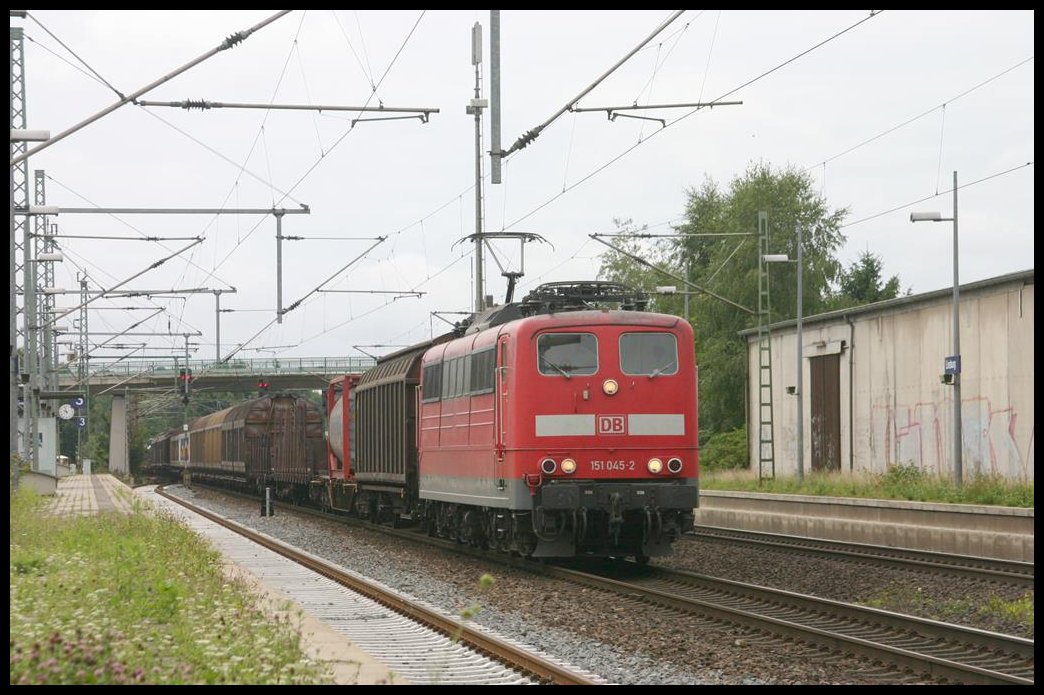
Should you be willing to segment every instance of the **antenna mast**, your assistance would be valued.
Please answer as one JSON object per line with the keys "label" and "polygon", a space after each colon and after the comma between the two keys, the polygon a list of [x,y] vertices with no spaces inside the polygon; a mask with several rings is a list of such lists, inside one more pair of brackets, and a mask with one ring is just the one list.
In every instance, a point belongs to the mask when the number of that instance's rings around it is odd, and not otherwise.
{"label": "antenna mast", "polygon": [[475,89],[474,96],[465,112],[474,116],[475,120],[475,231],[474,235],[475,253],[475,298],[474,311],[479,312],[485,309],[483,262],[482,211],[482,109],[488,106],[488,101],[481,98],[482,33],[480,24],[475,22],[472,32],[472,63],[475,67]]}

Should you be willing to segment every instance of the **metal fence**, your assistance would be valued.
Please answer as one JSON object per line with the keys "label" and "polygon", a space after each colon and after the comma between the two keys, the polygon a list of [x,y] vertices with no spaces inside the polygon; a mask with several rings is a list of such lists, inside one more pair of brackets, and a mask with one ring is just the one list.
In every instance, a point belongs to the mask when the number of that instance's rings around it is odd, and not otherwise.
{"label": "metal fence", "polygon": [[[375,359],[364,356],[351,356],[332,358],[276,358],[231,360],[224,362],[213,360],[192,360],[172,366],[169,362],[134,361],[126,360],[107,365],[91,364],[90,377],[128,377],[140,375],[163,376],[168,374],[173,378],[183,369],[191,369],[194,376],[251,376],[258,375],[273,376],[281,374],[317,374],[330,375],[360,373],[375,365]],[[65,365],[59,369],[59,378],[75,380],[77,376],[70,365]]]}

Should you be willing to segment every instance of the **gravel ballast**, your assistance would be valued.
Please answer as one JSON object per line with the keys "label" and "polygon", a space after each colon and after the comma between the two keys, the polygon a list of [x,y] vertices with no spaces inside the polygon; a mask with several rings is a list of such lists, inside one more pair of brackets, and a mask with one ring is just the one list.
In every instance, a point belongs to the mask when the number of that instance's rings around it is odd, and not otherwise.
{"label": "gravel ballast", "polygon": [[[738,627],[643,604],[612,605],[619,599],[605,593],[503,566],[497,563],[454,554],[372,531],[280,510],[272,517],[260,517],[257,503],[201,489],[190,490],[177,484],[166,491],[435,605],[454,615],[477,605],[479,609],[472,620],[507,637],[518,640],[619,684],[640,685],[671,684],[871,684],[897,681],[896,673],[857,659]],[[981,582],[940,578],[934,574],[875,568],[863,564],[724,545],[711,541],[685,540],[676,544],[676,554],[653,562],[695,572],[852,602],[862,602],[887,590],[919,598],[921,608],[959,596],[969,605],[987,601],[989,596],[999,594],[1010,601],[1022,591]],[[995,621],[979,617],[977,623],[951,618],[947,620],[1032,637]],[[494,586],[480,590],[479,579],[484,573],[494,576]],[[915,676],[907,675],[904,682],[922,682]],[[977,615],[970,608],[963,613],[970,618]]]}

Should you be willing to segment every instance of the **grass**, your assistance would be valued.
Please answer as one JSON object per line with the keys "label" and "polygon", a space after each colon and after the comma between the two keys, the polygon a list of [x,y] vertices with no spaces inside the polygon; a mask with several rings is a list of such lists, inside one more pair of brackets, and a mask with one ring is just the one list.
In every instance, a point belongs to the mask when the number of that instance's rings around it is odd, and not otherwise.
{"label": "grass", "polygon": [[325,665],[309,660],[300,649],[298,629],[292,618],[274,619],[256,607],[254,596],[241,584],[226,577],[216,554],[200,537],[173,519],[144,509],[139,502],[133,514],[108,513],[93,517],[59,518],[44,514],[45,501],[24,488],[10,498],[10,684],[328,684],[333,682]]}
{"label": "grass", "polygon": [[934,599],[923,593],[919,587],[886,587],[863,603],[868,606],[885,610],[921,615],[946,622],[962,624],[969,622],[970,616],[977,615],[988,618],[997,628],[1010,634],[1023,634],[1027,630],[1032,638],[1034,627],[1034,593],[1031,589],[1016,599],[1007,599],[994,595],[979,606],[959,596],[944,600]]}
{"label": "grass", "polygon": [[1005,506],[1034,508],[1033,483],[1009,480],[996,475],[982,475],[966,480],[961,488],[955,488],[952,479],[929,474],[914,466],[894,466],[886,473],[822,473],[808,474],[800,484],[795,476],[758,480],[755,471],[701,471],[700,485],[703,490],[725,490],[849,497]]}

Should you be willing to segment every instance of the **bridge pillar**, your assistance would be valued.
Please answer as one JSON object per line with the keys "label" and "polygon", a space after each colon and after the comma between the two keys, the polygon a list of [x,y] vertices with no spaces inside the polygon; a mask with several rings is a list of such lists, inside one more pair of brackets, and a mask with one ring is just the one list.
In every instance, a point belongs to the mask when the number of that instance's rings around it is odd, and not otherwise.
{"label": "bridge pillar", "polygon": [[126,397],[114,395],[112,399],[110,433],[109,466],[110,473],[125,475],[129,473],[128,448],[127,415]]}

